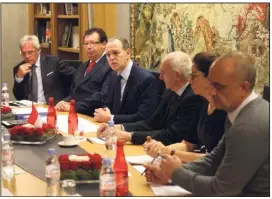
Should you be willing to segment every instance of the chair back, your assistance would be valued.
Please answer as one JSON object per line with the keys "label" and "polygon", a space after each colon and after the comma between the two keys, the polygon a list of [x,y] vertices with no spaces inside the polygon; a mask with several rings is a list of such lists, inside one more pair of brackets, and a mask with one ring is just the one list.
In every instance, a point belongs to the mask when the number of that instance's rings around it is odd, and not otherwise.
{"label": "chair back", "polygon": [[265,84],[264,87],[263,93],[263,97],[266,101],[270,102],[270,88],[268,84]]}

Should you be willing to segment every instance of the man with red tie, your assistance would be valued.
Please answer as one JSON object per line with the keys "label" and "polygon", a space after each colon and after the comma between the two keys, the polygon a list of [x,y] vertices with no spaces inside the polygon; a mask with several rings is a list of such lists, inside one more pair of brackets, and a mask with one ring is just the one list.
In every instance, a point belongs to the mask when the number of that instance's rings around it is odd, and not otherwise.
{"label": "man with red tie", "polygon": [[73,78],[72,84],[70,90],[70,95],[62,100],[56,105],[56,109],[60,111],[69,111],[70,107],[69,102],[70,99],[75,99],[76,105],[76,112],[88,115],[92,115],[96,107],[97,108],[103,106],[104,101],[104,97],[108,90],[108,83],[107,79],[108,75],[112,70],[109,66],[105,53],[105,47],[107,43],[107,36],[103,29],[95,27],[92,28],[87,30],[83,37],[83,45],[89,59],[89,60],[81,65],[77,70]]}

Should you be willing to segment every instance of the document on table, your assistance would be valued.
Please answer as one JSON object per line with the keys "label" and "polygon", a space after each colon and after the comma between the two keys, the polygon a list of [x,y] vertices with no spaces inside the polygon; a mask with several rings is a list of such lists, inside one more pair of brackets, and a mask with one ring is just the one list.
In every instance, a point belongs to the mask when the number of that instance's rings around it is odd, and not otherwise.
{"label": "document on table", "polygon": [[[150,186],[153,192],[156,196],[179,196],[190,195],[191,193],[177,185],[163,185],[152,183],[150,183]],[[132,166],[134,168],[140,173],[143,173],[145,169],[145,167],[140,165]]]}
{"label": "document on table", "polygon": [[92,138],[87,138],[89,142],[90,141],[91,143],[98,144],[105,144],[105,140],[104,142],[105,138],[104,138],[90,137]]}
{"label": "document on table", "polygon": [[153,192],[156,196],[180,196],[191,195],[191,192],[188,191],[177,185],[163,185],[152,183],[150,183],[151,188]]}
{"label": "document on table", "polygon": [[[26,107],[24,108],[14,108],[12,109],[12,113],[16,115],[21,114],[30,114],[32,109],[32,107]],[[48,111],[48,109],[43,107],[36,107],[37,111],[39,114],[43,113],[47,113]]]}
{"label": "document on table", "polygon": [[[85,133],[96,132],[98,128],[98,125],[92,123],[85,119],[78,117],[78,130],[83,131]],[[58,129],[64,133],[68,134],[68,115],[60,115],[58,116],[57,117],[57,125]]]}
{"label": "document on table", "polygon": [[151,156],[147,155],[142,155],[138,156],[128,156],[126,157],[126,161],[130,163],[131,164],[137,164],[137,165],[151,162],[153,159]]}
{"label": "document on table", "polygon": [[1,196],[15,196],[7,189],[2,187]]}

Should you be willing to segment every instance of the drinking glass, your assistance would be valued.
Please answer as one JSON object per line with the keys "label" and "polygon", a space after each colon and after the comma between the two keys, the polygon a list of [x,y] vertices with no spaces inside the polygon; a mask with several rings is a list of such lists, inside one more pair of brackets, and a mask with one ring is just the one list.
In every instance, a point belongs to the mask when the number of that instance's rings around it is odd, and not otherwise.
{"label": "drinking glass", "polygon": [[70,179],[65,179],[67,180],[63,180],[61,184],[62,190],[62,196],[75,196],[76,194],[76,184],[74,180]]}

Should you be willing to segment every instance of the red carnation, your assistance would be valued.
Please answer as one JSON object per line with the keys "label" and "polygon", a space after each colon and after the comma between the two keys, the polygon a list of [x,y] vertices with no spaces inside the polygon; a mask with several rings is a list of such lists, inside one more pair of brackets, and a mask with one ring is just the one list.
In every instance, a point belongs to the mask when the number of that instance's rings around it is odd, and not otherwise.
{"label": "red carnation", "polygon": [[91,161],[93,164],[95,169],[100,169],[102,164],[102,157],[98,154],[95,154],[91,155],[91,157],[89,156],[91,160]]}
{"label": "red carnation", "polygon": [[39,136],[44,134],[43,129],[41,128],[36,128],[35,131],[36,135],[38,135]]}
{"label": "red carnation", "polygon": [[91,161],[85,161],[81,162],[81,167],[87,170],[91,168]]}
{"label": "red carnation", "polygon": [[61,171],[65,171],[70,169],[69,165],[69,161],[63,160],[58,162],[60,163],[60,167]]}
{"label": "red carnation", "polygon": [[60,155],[58,159],[60,160],[58,161],[69,161],[69,154],[63,154],[61,155]]}
{"label": "red carnation", "polygon": [[76,170],[79,166],[79,162],[75,161],[70,161],[70,166],[71,170]]}
{"label": "red carnation", "polygon": [[34,133],[34,128],[26,128],[25,130],[25,134],[29,136],[32,136]]}
{"label": "red carnation", "polygon": [[10,113],[11,112],[11,108],[6,106],[2,106],[1,109],[1,113],[3,114]]}

